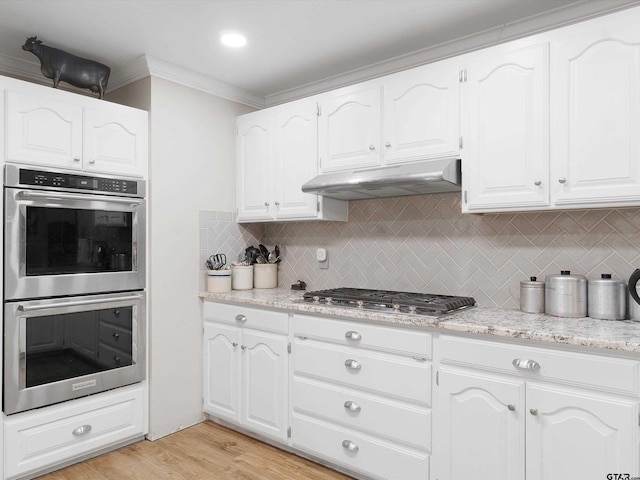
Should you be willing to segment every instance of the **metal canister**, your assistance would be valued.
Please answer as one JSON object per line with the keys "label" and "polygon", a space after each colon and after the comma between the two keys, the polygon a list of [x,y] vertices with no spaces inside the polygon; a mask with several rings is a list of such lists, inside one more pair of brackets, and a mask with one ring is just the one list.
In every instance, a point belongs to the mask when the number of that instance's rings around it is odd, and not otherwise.
{"label": "metal canister", "polygon": [[561,317],[570,317],[575,318],[586,317],[588,305],[587,300],[587,281],[585,276],[581,275],[572,275],[569,270],[561,271],[560,275],[554,274],[545,276],[545,312],[550,315]]}
{"label": "metal canister", "polygon": [[545,313],[545,282],[537,280],[537,277],[531,276],[529,281],[520,281],[520,310],[529,313]]}
{"label": "metal canister", "polygon": [[602,274],[600,279],[588,279],[588,312],[590,317],[598,319],[613,320],[621,320],[625,318],[626,314],[626,309],[627,287],[624,281],[617,279],[613,279],[611,274]]}

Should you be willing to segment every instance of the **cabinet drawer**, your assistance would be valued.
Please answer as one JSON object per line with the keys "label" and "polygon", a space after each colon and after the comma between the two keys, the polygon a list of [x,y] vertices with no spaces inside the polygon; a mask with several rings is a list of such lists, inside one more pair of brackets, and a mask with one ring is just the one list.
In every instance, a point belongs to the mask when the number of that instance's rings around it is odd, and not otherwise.
{"label": "cabinet drawer", "polygon": [[250,328],[277,333],[288,333],[288,324],[289,316],[287,313],[251,308],[238,305],[229,305],[205,301],[203,307],[204,321],[212,321]]}
{"label": "cabinet drawer", "polygon": [[[526,345],[518,345],[446,336],[441,336],[440,343],[443,363],[468,366],[501,373],[517,374],[540,380],[561,382],[566,384],[625,394],[638,394],[640,390],[640,362],[634,360],[533,347]],[[540,367],[535,369],[527,368],[524,361],[532,360]],[[515,367],[512,362],[519,359],[523,368]]]}
{"label": "cabinet drawer", "polygon": [[294,413],[292,421],[292,438],[294,446],[352,470],[362,472],[375,478],[389,480],[429,479],[429,457],[426,453],[403,448],[381,440],[375,437],[361,434],[351,430]]}
{"label": "cabinet drawer", "polygon": [[100,343],[101,343],[122,351],[125,350],[131,350],[132,346],[132,338],[131,331],[107,324],[100,323],[99,337]]}
{"label": "cabinet drawer", "polygon": [[422,356],[430,360],[431,356],[432,335],[426,332],[401,328],[375,325],[359,322],[344,321],[304,315],[293,315],[293,327],[295,335],[311,338],[323,339],[342,344],[380,350]]}
{"label": "cabinet drawer", "polygon": [[100,343],[98,350],[98,359],[99,363],[108,367],[109,368],[115,368],[132,364],[132,357],[130,353]]}
{"label": "cabinet drawer", "polygon": [[[121,388],[107,393],[67,402],[54,406],[10,416],[5,419],[5,445],[9,445],[5,459],[5,474],[8,478],[43,469],[96,450],[146,434],[146,425],[144,413],[144,392],[142,386]],[[88,425],[92,428],[85,427],[85,433],[78,432],[79,427]]]}
{"label": "cabinet drawer", "polygon": [[367,351],[336,345],[326,344],[310,340],[294,339],[293,361],[295,373],[327,380],[351,387],[360,388],[419,403],[428,406],[431,399],[431,365],[424,361],[388,354]]}
{"label": "cabinet drawer", "polygon": [[416,448],[430,450],[431,414],[430,409],[394,402],[354,390],[325,384],[294,376],[293,387],[293,405],[295,411],[317,417],[349,427],[387,438],[392,441],[407,444]]}
{"label": "cabinet drawer", "polygon": [[99,311],[99,318],[102,324],[104,322],[127,329],[131,329],[132,321],[132,309],[120,309],[116,308],[114,309],[108,309]]}

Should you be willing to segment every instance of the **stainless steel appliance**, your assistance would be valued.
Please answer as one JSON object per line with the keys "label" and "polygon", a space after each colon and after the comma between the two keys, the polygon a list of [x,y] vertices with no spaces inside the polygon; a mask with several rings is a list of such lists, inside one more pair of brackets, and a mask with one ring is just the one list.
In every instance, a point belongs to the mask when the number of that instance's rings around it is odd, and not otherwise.
{"label": "stainless steel appliance", "polygon": [[471,297],[465,297],[379,290],[344,288],[339,288],[308,292],[303,295],[303,301],[330,306],[346,308],[355,308],[373,310],[391,313],[402,313],[431,316],[441,316],[465,309],[475,305],[475,300]]}
{"label": "stainless steel appliance", "polygon": [[56,403],[142,381],[146,371],[145,231],[146,226],[145,182],[141,180],[93,176],[12,165],[5,165],[4,258],[4,381],[3,412],[11,414]]}
{"label": "stainless steel appliance", "polygon": [[33,298],[141,289],[145,288],[145,182],[140,180],[99,177],[31,169],[8,164],[5,168],[5,257],[4,300]]}
{"label": "stainless steel appliance", "polygon": [[145,329],[146,322],[145,293],[133,292],[10,302],[4,304],[4,413],[10,414],[48,405],[138,382],[145,378]]}

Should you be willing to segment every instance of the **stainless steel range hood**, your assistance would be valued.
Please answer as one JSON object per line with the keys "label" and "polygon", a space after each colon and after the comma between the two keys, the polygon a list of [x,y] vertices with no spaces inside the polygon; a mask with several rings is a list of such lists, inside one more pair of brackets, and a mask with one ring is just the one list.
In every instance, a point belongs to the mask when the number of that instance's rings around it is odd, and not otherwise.
{"label": "stainless steel range hood", "polygon": [[446,159],[419,162],[394,166],[389,166],[353,171],[324,174],[316,176],[302,186],[302,191],[341,200],[349,200],[436,193],[456,192],[461,190],[461,159]]}

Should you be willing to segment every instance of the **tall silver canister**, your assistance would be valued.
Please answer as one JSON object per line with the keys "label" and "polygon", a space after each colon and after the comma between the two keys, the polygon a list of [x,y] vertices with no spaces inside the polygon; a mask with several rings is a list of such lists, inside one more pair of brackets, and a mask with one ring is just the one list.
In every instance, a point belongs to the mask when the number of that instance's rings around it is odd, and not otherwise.
{"label": "tall silver canister", "polygon": [[520,281],[520,310],[529,313],[545,313],[545,282],[537,280],[537,277],[531,276],[529,281]]}
{"label": "tall silver canister", "polygon": [[621,280],[612,278],[612,274],[602,274],[600,279],[588,279],[588,312],[590,317],[598,319],[611,320],[621,320],[625,318],[626,314],[626,309],[627,287],[625,282]]}
{"label": "tall silver canister", "polygon": [[587,281],[585,275],[572,275],[569,270],[561,271],[560,275],[554,274],[545,276],[545,312],[550,315],[561,317],[565,317],[578,318],[587,316]]}

